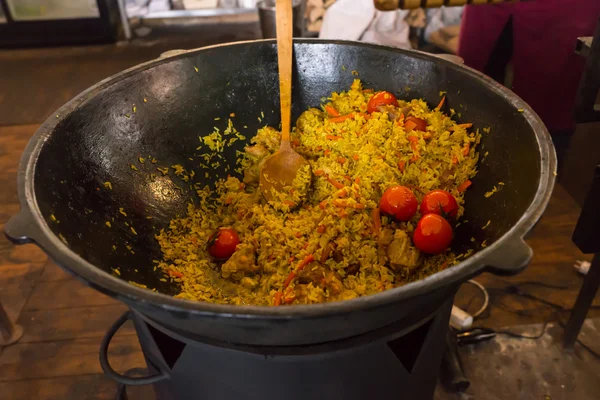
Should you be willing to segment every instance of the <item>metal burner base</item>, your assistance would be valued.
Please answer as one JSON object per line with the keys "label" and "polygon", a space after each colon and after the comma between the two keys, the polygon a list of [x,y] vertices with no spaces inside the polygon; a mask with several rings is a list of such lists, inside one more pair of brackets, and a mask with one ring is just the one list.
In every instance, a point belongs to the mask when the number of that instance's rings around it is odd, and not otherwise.
{"label": "metal burner base", "polygon": [[345,399],[431,399],[435,390],[440,364],[444,349],[452,303],[450,298],[434,316],[415,325],[414,330],[390,333],[388,328],[382,337],[360,345],[336,350],[293,354],[293,349],[274,355],[259,349],[251,352],[183,339],[176,334],[150,324],[134,311],[133,318],[150,374],[156,374],[168,368],[169,378],[153,385],[159,400],[183,400],[192,399],[215,400],[268,400]]}

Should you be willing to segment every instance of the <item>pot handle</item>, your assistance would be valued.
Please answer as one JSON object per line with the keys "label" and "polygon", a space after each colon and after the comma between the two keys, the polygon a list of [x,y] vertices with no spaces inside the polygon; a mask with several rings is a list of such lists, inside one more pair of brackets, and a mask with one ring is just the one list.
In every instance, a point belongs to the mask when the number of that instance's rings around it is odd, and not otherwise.
{"label": "pot handle", "polygon": [[137,386],[153,384],[166,379],[169,379],[170,376],[168,372],[162,371],[155,375],[146,377],[137,378],[133,378],[122,375],[115,371],[110,365],[108,359],[108,347],[110,342],[115,334],[124,323],[131,318],[131,311],[127,310],[109,329],[101,342],[99,357],[101,366],[105,374],[118,383],[129,386]]}
{"label": "pot handle", "polygon": [[511,239],[511,241],[502,245],[500,249],[487,258],[485,262],[486,266],[486,270],[497,275],[513,275],[522,271],[529,263],[533,256],[533,251],[529,245],[521,238]]}
{"label": "pot handle", "polygon": [[34,242],[37,236],[38,229],[29,211],[21,210],[20,212],[9,219],[6,223],[4,227],[5,236],[14,243],[20,245]]}

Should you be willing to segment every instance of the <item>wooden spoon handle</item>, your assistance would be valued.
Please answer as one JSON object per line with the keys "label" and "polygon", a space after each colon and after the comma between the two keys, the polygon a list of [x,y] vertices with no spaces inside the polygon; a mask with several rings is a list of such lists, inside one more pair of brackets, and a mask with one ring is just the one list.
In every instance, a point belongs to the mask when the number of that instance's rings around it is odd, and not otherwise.
{"label": "wooden spoon handle", "polygon": [[290,138],[292,83],[292,74],[293,28],[292,30],[293,17],[292,0],[276,0],[276,21],[277,41],[278,61],[280,85],[281,120],[282,126],[281,136],[282,146],[289,145]]}

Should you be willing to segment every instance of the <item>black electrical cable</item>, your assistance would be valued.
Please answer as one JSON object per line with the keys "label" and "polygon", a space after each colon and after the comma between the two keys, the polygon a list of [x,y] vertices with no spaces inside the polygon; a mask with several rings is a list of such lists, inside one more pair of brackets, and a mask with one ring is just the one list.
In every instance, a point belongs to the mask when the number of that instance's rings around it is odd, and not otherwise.
{"label": "black electrical cable", "polygon": [[[533,295],[523,290],[518,286],[514,284],[510,284],[504,288],[487,288],[488,292],[499,291],[511,295],[515,295],[533,300],[549,307],[559,312],[570,312],[573,310],[563,307],[563,306]],[[544,324],[540,334],[532,336],[523,335],[508,331],[495,331],[496,333],[506,335],[518,339],[527,339],[536,340],[542,337],[545,333],[548,324],[555,320],[554,317],[544,322]],[[576,342],[589,353],[596,358],[600,360],[600,354],[594,350],[578,338]],[[524,282],[519,285],[533,285],[557,289],[566,289],[569,287],[561,287],[553,285],[545,284],[538,282]],[[540,310],[516,310],[509,307],[498,307],[505,310],[505,311],[514,313],[518,315],[527,315],[526,312],[538,311]],[[565,325],[561,320],[559,315],[557,319],[560,326],[564,329]],[[590,309],[599,309],[600,305],[592,305]],[[490,302],[490,306],[495,305]]]}
{"label": "black electrical cable", "polygon": [[500,279],[495,279],[498,281],[508,286],[514,285],[523,286],[536,286],[553,289],[564,290],[569,289],[569,286],[565,285],[555,285],[541,282],[531,281],[518,282],[516,283],[510,282]]}
{"label": "black electrical cable", "polygon": [[536,340],[541,338],[546,333],[546,329],[550,322],[549,320],[545,322],[542,328],[540,333],[537,335],[532,336],[524,335],[509,331],[496,331],[496,334],[500,334],[512,337],[512,338]]}

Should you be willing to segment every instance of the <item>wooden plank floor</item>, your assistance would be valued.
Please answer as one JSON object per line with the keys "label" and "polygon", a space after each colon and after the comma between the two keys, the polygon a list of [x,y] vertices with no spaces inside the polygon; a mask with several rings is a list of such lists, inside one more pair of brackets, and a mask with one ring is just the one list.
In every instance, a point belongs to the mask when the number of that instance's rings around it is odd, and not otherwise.
{"label": "wooden plank floor", "polygon": [[[0,297],[10,316],[24,327],[25,335],[19,343],[0,350],[0,399],[28,400],[71,399],[113,399],[117,386],[102,374],[98,359],[98,350],[101,338],[109,326],[125,309],[123,305],[85,286],[47,260],[43,252],[33,245],[15,246],[0,236]],[[586,259],[569,240],[579,211],[578,206],[560,185],[554,193],[550,206],[529,241],[535,252],[534,260],[526,272],[511,278],[500,278],[487,274],[476,278],[488,287],[497,288],[510,283],[533,281],[565,286],[562,290],[528,287],[531,292],[567,307],[571,307],[582,280],[571,266],[576,259]],[[38,125],[0,127],[0,170],[7,172],[0,177],[3,189],[0,193],[0,230],[5,221],[19,209],[16,192],[16,180],[17,164],[22,150]],[[535,303],[515,297],[492,292],[491,311],[483,315],[478,324],[493,327],[542,322],[552,316],[550,310]],[[121,372],[131,368],[145,366],[132,326],[124,326],[114,339],[110,351],[112,365]],[[473,312],[479,305],[480,295],[476,290],[465,284],[456,301]],[[148,389],[130,390],[130,399],[150,399]],[[527,311],[519,314],[506,310],[511,308]]]}

